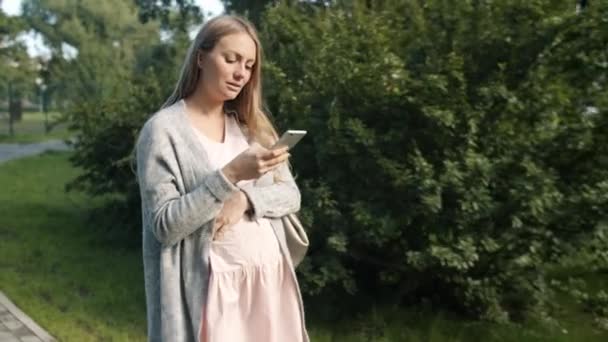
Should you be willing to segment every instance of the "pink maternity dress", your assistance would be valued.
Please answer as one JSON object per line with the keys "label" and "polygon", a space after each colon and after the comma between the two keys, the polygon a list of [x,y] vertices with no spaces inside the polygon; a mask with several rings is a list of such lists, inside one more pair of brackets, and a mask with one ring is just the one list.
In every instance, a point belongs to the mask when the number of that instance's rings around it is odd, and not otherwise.
{"label": "pink maternity dress", "polygon": [[[211,268],[208,292],[207,307],[203,309],[203,318],[200,341],[207,342],[299,342],[303,340],[301,319],[296,284],[291,276],[288,261],[284,259],[270,222],[266,219],[251,220],[245,216],[238,222],[224,231],[222,236],[210,243],[210,260]],[[250,147],[233,116],[226,115],[224,143],[211,140],[200,131],[196,130],[202,144],[207,152],[210,163],[216,168],[221,168],[243,151]]]}

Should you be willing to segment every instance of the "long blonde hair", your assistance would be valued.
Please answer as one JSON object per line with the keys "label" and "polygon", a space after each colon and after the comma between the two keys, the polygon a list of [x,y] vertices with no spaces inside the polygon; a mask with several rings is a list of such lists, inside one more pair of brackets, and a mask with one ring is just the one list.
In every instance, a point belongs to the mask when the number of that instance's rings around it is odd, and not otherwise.
{"label": "long blonde hair", "polygon": [[167,107],[191,95],[195,90],[200,77],[200,70],[197,61],[199,51],[210,52],[223,36],[238,33],[247,33],[256,44],[256,60],[252,70],[250,79],[236,98],[225,102],[224,109],[227,113],[234,113],[241,125],[245,127],[250,139],[259,143],[268,149],[278,138],[277,132],[267,114],[263,109],[261,80],[262,48],[255,27],[247,19],[234,15],[222,15],[211,19],[202,26],[188,50],[186,57],[181,69],[179,79],[172,93],[161,108]]}

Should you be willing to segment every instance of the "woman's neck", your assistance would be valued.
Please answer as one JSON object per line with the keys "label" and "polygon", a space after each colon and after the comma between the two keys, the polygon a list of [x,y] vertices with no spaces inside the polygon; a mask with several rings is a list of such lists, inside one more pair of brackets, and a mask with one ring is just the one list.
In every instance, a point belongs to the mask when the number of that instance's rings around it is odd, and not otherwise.
{"label": "woman's neck", "polygon": [[205,94],[205,92],[197,89],[192,95],[184,99],[189,110],[192,114],[199,115],[203,115],[211,119],[215,118],[219,118],[224,115],[224,105],[223,101],[218,102],[208,98]]}

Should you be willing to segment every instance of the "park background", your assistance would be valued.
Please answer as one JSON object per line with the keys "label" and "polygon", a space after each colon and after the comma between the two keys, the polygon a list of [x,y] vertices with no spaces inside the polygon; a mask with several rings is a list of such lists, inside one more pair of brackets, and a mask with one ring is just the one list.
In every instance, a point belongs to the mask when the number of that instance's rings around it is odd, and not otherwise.
{"label": "park background", "polygon": [[[303,197],[301,215],[311,240],[309,255],[297,271],[305,298],[308,326],[313,341],[606,341],[608,330],[608,1],[559,0],[351,0],[272,1],[268,0],[224,0],[225,11],[246,15],[258,26],[265,55],[263,67],[265,104],[280,132],[291,127],[311,132],[292,152],[292,162]],[[54,139],[65,140],[70,151],[48,153],[0,162],[0,289],[59,341],[144,341],[146,324],[141,254],[141,232],[138,190],[130,164],[132,147],[142,122],[159,108],[172,89],[193,33],[210,15],[207,2],[134,0],[21,0],[19,15],[0,14],[0,144],[21,147]],[[41,53],[30,52],[32,38],[42,43]]]}

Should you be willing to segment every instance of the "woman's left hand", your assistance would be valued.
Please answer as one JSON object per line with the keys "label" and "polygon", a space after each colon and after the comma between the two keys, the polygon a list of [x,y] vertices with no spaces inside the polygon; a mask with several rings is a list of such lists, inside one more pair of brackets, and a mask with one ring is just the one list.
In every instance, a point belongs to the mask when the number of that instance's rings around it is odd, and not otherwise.
{"label": "woman's left hand", "polygon": [[217,215],[213,229],[213,239],[221,238],[226,229],[228,229],[242,219],[249,206],[248,199],[243,191],[239,191],[224,202],[223,207],[218,215]]}

